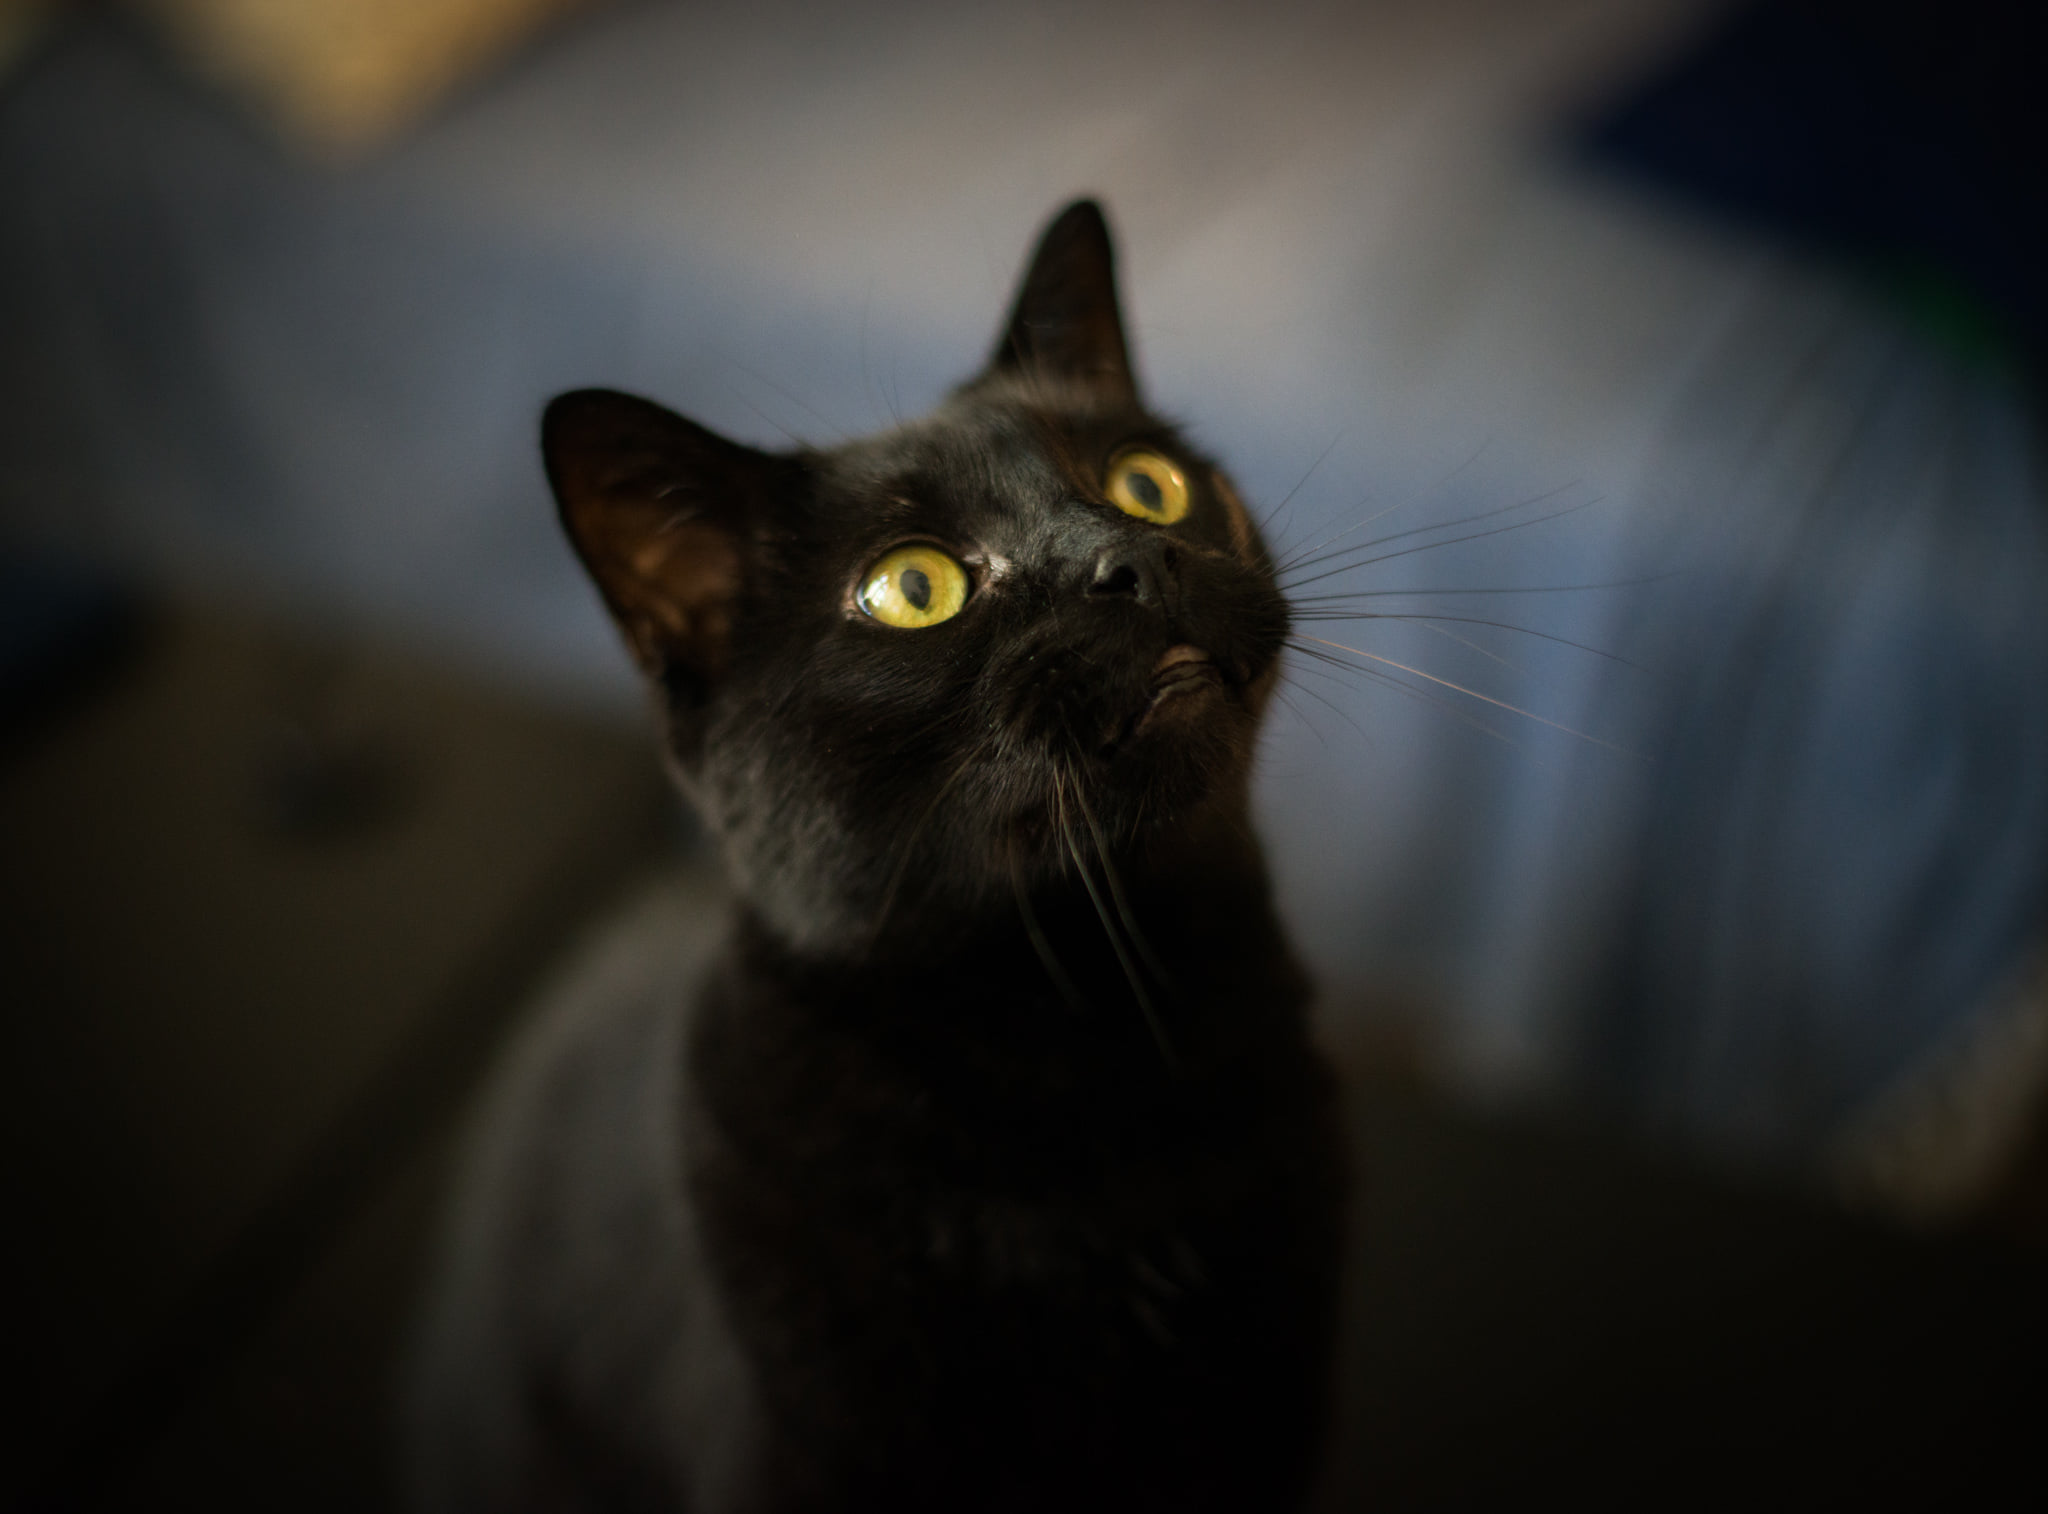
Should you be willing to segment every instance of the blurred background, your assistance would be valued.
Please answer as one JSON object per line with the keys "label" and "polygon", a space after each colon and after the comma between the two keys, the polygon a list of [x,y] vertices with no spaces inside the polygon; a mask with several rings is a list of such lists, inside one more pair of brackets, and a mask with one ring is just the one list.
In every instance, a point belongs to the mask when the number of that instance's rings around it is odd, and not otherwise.
{"label": "blurred background", "polygon": [[586,383],[641,391],[743,441],[829,443],[918,413],[981,362],[1036,229],[1068,197],[1102,196],[1119,239],[1127,320],[1150,399],[1224,460],[1267,522],[1309,632],[1350,667],[1294,667],[1267,741],[1258,802],[1286,913],[1324,990],[1323,1030],[1353,1079],[1362,1182],[1344,1417],[1328,1507],[1478,1507],[1536,1489],[1718,1505],[1764,1475],[1807,1496],[2041,1470],[2025,1390],[2048,1346],[2038,1092],[2048,1072],[2048,507],[2041,484],[2041,21],[2021,5],[1567,0],[1295,5],[655,3],[651,0],[0,0],[0,1033],[10,1226],[8,1356],[30,1402],[8,1420],[0,1497],[22,1507],[387,1507],[386,1388],[460,1102],[537,977],[637,879],[713,868],[663,781],[625,657],[558,533],[535,449],[545,399]]}

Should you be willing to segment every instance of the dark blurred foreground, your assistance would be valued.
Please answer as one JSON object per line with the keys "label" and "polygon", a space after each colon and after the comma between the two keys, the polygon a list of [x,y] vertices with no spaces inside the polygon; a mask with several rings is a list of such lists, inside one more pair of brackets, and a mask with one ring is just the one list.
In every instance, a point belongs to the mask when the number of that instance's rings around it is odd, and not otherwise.
{"label": "dark blurred foreground", "polygon": [[[136,617],[130,644],[10,739],[0,771],[0,952],[11,1002],[4,1020],[10,1363],[25,1392],[6,1429],[7,1507],[371,1510],[394,1506],[387,1460],[391,1377],[460,1101],[533,977],[604,904],[653,867],[700,868],[640,730],[581,722],[439,672],[389,648],[319,639],[245,616],[185,605]],[[1918,1481],[1967,1506],[1972,1486],[2043,1482],[2033,1392],[2048,1352],[2047,1253],[2003,1237],[1911,1239],[1782,1192],[1743,1189],[1595,1130],[1534,1116],[1470,1118],[1436,1097],[1390,1053],[1353,1049],[1349,1063],[1361,1182],[1343,1418],[1328,1508],[1496,1507],[1539,1493],[1652,1508],[1837,1502]]]}

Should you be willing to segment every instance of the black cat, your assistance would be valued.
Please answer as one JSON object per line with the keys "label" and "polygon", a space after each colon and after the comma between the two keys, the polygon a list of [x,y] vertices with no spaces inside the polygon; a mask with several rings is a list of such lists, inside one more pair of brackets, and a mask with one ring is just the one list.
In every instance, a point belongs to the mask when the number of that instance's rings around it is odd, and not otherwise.
{"label": "black cat", "polygon": [[832,450],[769,456],[726,441],[648,402],[599,390],[561,396],[544,419],[544,455],[568,531],[662,700],[674,768],[720,844],[734,899],[723,942],[693,939],[685,913],[656,904],[565,992],[507,1067],[468,1166],[414,1401],[414,1464],[434,1508],[808,1511],[1291,1510],[1305,1499],[1323,1426],[1334,1331],[1342,1182],[1331,1079],[1305,1035],[1306,984],[1277,923],[1247,812],[1247,772],[1289,621],[1260,533],[1220,470],[1140,403],[1117,310],[1110,241],[1098,207],[1076,202],[1045,231],[992,362],[925,420]]}

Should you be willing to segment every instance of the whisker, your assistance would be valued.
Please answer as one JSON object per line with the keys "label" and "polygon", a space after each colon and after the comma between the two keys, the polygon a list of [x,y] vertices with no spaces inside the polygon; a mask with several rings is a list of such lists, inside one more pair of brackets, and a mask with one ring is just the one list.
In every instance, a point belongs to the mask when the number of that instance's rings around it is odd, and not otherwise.
{"label": "whisker", "polygon": [[1268,527],[1272,521],[1292,500],[1349,432],[1349,427],[1339,432],[1315,459],[1292,488],[1285,493],[1278,502],[1264,511],[1255,513],[1254,517],[1262,529]]}
{"label": "whisker", "polygon": [[[836,444],[851,441],[851,434],[834,424],[822,413],[789,388],[754,367],[730,357],[722,357],[723,361],[729,364],[749,379],[771,391],[782,400],[802,411],[815,421],[823,434],[833,439]],[[750,396],[741,393],[739,397],[765,421],[795,444],[802,445],[803,440],[762,409]]]}
{"label": "whisker", "polygon": [[[1527,668],[1482,646],[1468,638],[1429,622],[1429,617],[1413,617],[1383,616],[1378,618],[1410,621],[1419,629],[1426,630],[1450,640],[1510,670],[1528,676]],[[1326,617],[1313,617],[1320,620]]]}
{"label": "whisker", "polygon": [[1333,595],[1308,597],[1302,602],[1314,602],[1317,598],[1352,599],[1490,594],[1542,594],[1607,590],[1637,587],[1665,581],[1678,576],[1678,569],[1632,579],[1583,584],[1529,586],[1405,588],[1347,591]]}
{"label": "whisker", "polygon": [[1010,874],[1013,892],[1028,939],[1051,981],[1072,1009],[1085,1013],[1089,1006],[1058,960],[1029,901],[1028,893],[1017,870],[1014,852],[1010,858]]}
{"label": "whisker", "polygon": [[1294,619],[1298,621],[1344,621],[1387,620],[1420,622],[1439,621],[1492,627],[1564,645],[1643,672],[1653,671],[1645,665],[1605,649],[1564,637],[1508,622],[1486,618],[1412,612],[1329,611],[1313,610],[1295,612]]}
{"label": "whisker", "polygon": [[[1365,527],[1415,502],[1422,495],[1419,491],[1386,507],[1352,526],[1344,529],[1325,539],[1314,551],[1320,551],[1322,546],[1326,546],[1330,543]],[[1466,472],[1491,446],[1491,439],[1479,443],[1467,457],[1440,480],[1438,486],[1457,478]],[[1288,554],[1285,561],[1276,566],[1275,573],[1284,573],[1296,567],[1307,565],[1303,562],[1304,554],[1300,552],[1293,552]],[[1316,460],[1318,467],[1330,449],[1326,448],[1324,454]],[[1453,521],[1438,524],[1448,526],[1463,523]],[[1518,506],[1506,506],[1502,510],[1516,508]],[[1304,476],[1303,483],[1307,482]],[[1330,445],[1334,448],[1334,442]],[[1310,473],[1314,471],[1312,466]],[[1293,491],[1290,491],[1290,499]],[[1360,501],[1361,505],[1366,501]]]}
{"label": "whisker", "polygon": [[1623,748],[1511,704],[1389,658],[1319,638],[1301,638],[1388,666],[1518,715],[1537,723],[1624,756],[1635,756]]}
{"label": "whisker", "polygon": [[1086,798],[1085,791],[1076,786],[1075,797],[1092,837],[1110,894],[1128,938],[1161,987],[1172,991],[1172,979],[1138,926],[1131,910],[1119,875],[1113,864],[1105,835]]}
{"label": "whisker", "polygon": [[[1365,567],[1421,552],[1486,538],[1510,531],[1522,530],[1570,515],[1602,502],[1602,497],[1596,497],[1534,518],[1442,540],[1429,542],[1373,557],[1364,558],[1319,572],[1286,587],[1291,589]],[[1365,550],[1380,543],[1367,543],[1346,551]]]}
{"label": "whisker", "polygon": [[975,763],[980,754],[978,747],[963,757],[926,806],[899,849],[875,921],[868,945],[870,953],[879,939],[897,902],[901,887],[917,845],[927,824],[956,783],[960,781]]}
{"label": "whisker", "polygon": [[1331,676],[1340,671],[1347,678],[1364,677],[1380,685],[1433,708],[1443,714],[1517,751],[1525,750],[1520,742],[1447,699],[1418,688],[1379,670],[1343,660],[1296,642],[1291,644],[1293,652],[1327,666],[1313,669],[1303,668],[1303,672],[1316,671]]}
{"label": "whisker", "polygon": [[[1290,553],[1274,566],[1275,577],[1281,577],[1300,568],[1312,566],[1324,560],[1321,554],[1334,543],[1406,507],[1413,500],[1403,500],[1387,506],[1355,523],[1324,538],[1312,545]],[[1369,548],[1379,542],[1358,544],[1360,549]],[[1354,549],[1344,548],[1337,555]]]}
{"label": "whisker", "polygon": [[801,448],[804,444],[804,440],[774,417],[750,397],[742,393],[739,397],[742,403],[767,425],[782,436],[792,447]]}
{"label": "whisker", "polygon": [[1061,839],[1073,861],[1089,898],[1169,1072],[1176,1074],[1180,1071],[1178,1059],[1150,996],[1080,851],[1075,837],[1065,818],[1064,782],[1056,785],[1055,794],[1060,797]]}
{"label": "whisker", "polygon": [[[1365,551],[1429,531],[1446,530],[1490,519],[1545,503],[1575,486],[1567,484],[1534,496],[1460,518],[1423,524],[1367,542],[1358,543],[1331,555],[1330,560],[1356,552]],[[1397,504],[1327,540],[1334,541],[1398,509]],[[1315,563],[1293,559],[1277,571],[1283,574]],[[1536,520],[1514,523],[1501,529],[1516,529],[1554,517],[1547,516]]]}
{"label": "whisker", "polygon": [[[1348,712],[1318,691],[1298,683],[1291,683],[1291,689],[1314,699],[1351,726],[1360,738],[1372,744],[1372,736]],[[1289,687],[1276,688],[1275,693],[1302,724],[1315,734],[1319,742],[1327,745],[1327,741],[1309,717],[1288,697]]]}

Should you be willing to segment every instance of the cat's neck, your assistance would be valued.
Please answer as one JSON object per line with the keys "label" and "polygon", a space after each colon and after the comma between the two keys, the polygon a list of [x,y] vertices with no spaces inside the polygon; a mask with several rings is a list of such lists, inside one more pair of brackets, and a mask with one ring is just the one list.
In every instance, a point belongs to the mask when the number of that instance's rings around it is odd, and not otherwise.
{"label": "cat's neck", "polygon": [[728,967],[727,995],[750,1003],[749,1014],[816,1038],[905,1046],[929,1062],[1001,1063],[1005,1078],[1028,1077],[1032,1065],[1065,1077],[1079,1052],[1105,1079],[1131,1074],[1171,1084],[1242,1057],[1269,1038],[1298,1039],[1308,988],[1274,913],[1262,858],[1241,817],[1220,812],[1105,858],[1100,851],[1029,889],[962,902],[952,913],[908,908],[864,941],[826,951],[793,943],[743,902]]}

